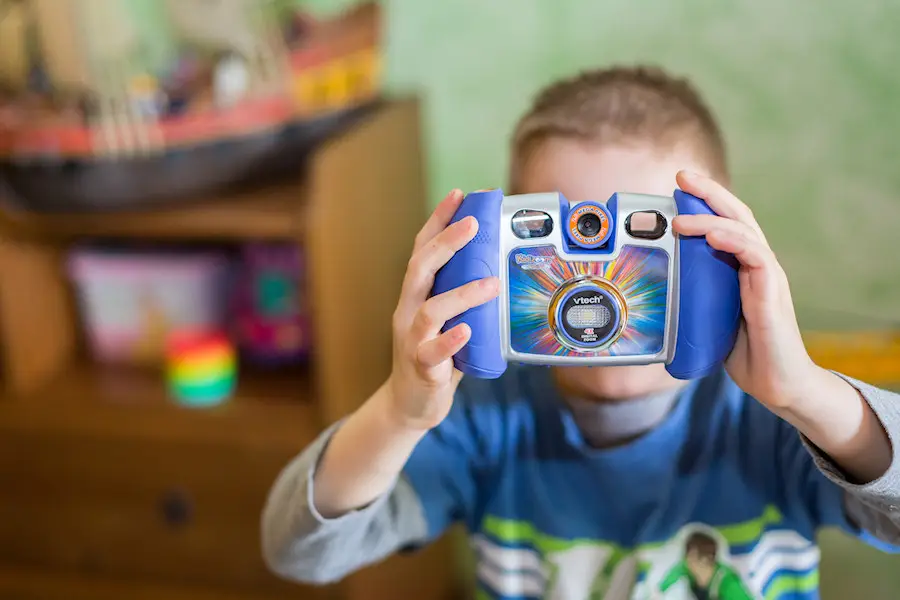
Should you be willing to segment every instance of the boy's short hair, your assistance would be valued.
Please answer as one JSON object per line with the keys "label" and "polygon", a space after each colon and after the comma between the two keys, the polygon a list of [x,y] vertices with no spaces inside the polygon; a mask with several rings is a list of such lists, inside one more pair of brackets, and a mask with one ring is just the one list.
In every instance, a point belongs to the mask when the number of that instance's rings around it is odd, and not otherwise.
{"label": "boy's short hair", "polygon": [[694,552],[699,556],[711,560],[715,560],[718,548],[716,540],[711,536],[702,532],[695,532],[690,535],[685,544],[685,553],[688,554]]}
{"label": "boy's short hair", "polygon": [[540,91],[530,109],[519,121],[512,139],[510,185],[515,191],[520,185],[522,172],[538,147],[550,138],[576,139],[604,144],[622,144],[649,143],[662,149],[670,149],[685,143],[709,169],[711,176],[727,184],[728,173],[724,140],[715,118],[700,95],[688,80],[671,76],[659,68],[643,66],[631,67],[618,67],[585,72],[575,77],[556,82]]}

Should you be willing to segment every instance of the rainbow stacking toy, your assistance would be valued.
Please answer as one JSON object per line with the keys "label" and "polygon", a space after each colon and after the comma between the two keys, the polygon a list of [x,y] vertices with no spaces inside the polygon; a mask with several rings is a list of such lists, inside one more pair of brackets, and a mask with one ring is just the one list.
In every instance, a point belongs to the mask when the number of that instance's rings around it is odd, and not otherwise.
{"label": "rainbow stacking toy", "polygon": [[166,367],[169,390],[174,399],[185,406],[198,407],[207,407],[222,403],[232,395],[236,386],[237,368],[234,347],[225,335],[215,332],[178,332],[170,336],[167,345],[167,362]]}

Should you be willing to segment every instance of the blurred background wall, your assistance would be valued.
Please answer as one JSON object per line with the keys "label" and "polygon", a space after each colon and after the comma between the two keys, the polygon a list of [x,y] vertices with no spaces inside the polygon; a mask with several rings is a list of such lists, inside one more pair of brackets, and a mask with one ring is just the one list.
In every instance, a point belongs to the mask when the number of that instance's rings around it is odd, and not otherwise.
{"label": "blurred background wall", "polygon": [[900,81],[895,72],[900,53],[900,3],[884,0],[853,4],[802,0],[786,3],[769,0],[718,2],[714,0],[653,1],[513,0],[422,3],[411,0],[389,0],[389,80],[396,90],[424,90],[429,104],[432,202],[454,186],[469,189],[504,184],[507,135],[535,92],[540,86],[581,69],[618,62],[653,62],[694,79],[719,117],[730,145],[735,190],[754,210],[789,272],[798,304],[809,309],[804,316],[814,326],[836,326],[830,309],[898,319],[900,303],[900,261],[896,260],[896,228],[900,220],[900,110]]}
{"label": "blurred background wall", "polygon": [[[849,3],[808,0],[780,1],[647,0],[643,2],[570,0],[455,0],[451,2],[387,0],[388,83],[391,91],[420,94],[425,98],[430,195],[422,201],[432,205],[451,187],[470,189],[505,184],[508,133],[537,90],[548,82],[583,69],[615,63],[651,62],[693,79],[721,119],[730,147],[735,190],[753,209],[787,270],[804,326],[834,329],[881,326],[900,320],[900,262],[897,258],[897,228],[900,223],[900,84],[896,67],[900,54],[900,2],[885,0]],[[877,554],[839,536],[826,536],[822,579],[826,598],[896,599],[900,586],[900,559]],[[142,17],[134,23],[148,33],[147,61],[164,63],[168,41],[158,0],[129,0]],[[356,3],[351,0],[308,0],[298,2],[321,14],[334,13]]]}
{"label": "blurred background wall", "polygon": [[[652,62],[693,79],[720,118],[730,147],[734,189],[753,209],[789,275],[803,326],[830,329],[875,327],[900,320],[900,266],[897,231],[900,221],[900,80],[896,75],[900,49],[900,3],[888,0],[859,3],[760,0],[604,1],[474,0],[428,3],[412,0],[388,0],[388,72],[390,85],[397,91],[422,91],[427,99],[431,204],[452,188],[474,189],[505,184],[508,133],[539,87],[581,69],[616,63]],[[900,589],[900,558],[880,554],[840,535],[825,535],[822,574],[823,598],[834,600],[852,598],[895,600]],[[344,3],[319,0],[322,10]]]}
{"label": "blurred background wall", "polygon": [[[451,188],[475,189],[505,183],[508,134],[538,88],[558,78],[601,65],[644,62],[657,64],[694,81],[717,113],[729,142],[735,190],[753,209],[790,275],[805,326],[832,328],[863,327],[900,318],[900,271],[894,231],[900,221],[900,111],[896,110],[900,89],[895,63],[900,57],[900,3],[884,0],[853,4],[814,2],[684,0],[676,3],[663,1],[508,0],[425,3],[414,0],[387,0],[387,81],[391,91],[418,93],[426,98],[430,203],[434,204]],[[135,23],[149,30],[162,24],[163,4],[152,0],[130,0],[141,16]],[[333,14],[355,4],[354,0],[296,0],[319,15]],[[165,61],[168,33],[163,30],[146,50],[150,62]]]}
{"label": "blurred background wall", "polygon": [[[897,232],[900,218],[900,82],[895,69],[900,56],[900,3],[890,0],[871,0],[864,3],[758,0],[607,1],[569,0],[457,0],[450,2],[387,0],[387,73],[390,90],[424,95],[431,206],[451,188],[475,189],[505,184],[508,134],[538,88],[578,70],[615,63],[651,62],[691,78],[707,97],[728,136],[735,191],[751,205],[789,275],[805,327],[862,328],[900,321],[900,266]],[[894,599],[900,586],[900,558],[878,554],[842,536],[826,536],[822,579],[829,599],[856,597]],[[308,0],[300,2],[319,14],[336,13],[354,4],[353,0]],[[157,23],[159,6],[150,0],[131,0],[149,17],[141,22],[145,28]]]}

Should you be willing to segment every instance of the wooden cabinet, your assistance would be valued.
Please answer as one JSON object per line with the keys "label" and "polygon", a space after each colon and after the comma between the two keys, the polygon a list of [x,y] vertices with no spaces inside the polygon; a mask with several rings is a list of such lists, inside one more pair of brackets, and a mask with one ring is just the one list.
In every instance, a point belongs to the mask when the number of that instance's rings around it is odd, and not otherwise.
{"label": "wooden cabinet", "polygon": [[166,581],[249,590],[277,589],[259,558],[259,511],[268,485],[289,456],[286,448],[241,445],[236,443],[120,435],[87,435],[77,432],[31,430],[27,432],[5,431],[0,439],[0,513],[16,517],[0,520],[0,561],[10,564],[21,563],[43,566],[58,571],[153,581]]}
{"label": "wooden cabinet", "polygon": [[[266,493],[281,468],[328,424],[351,411],[383,381],[390,369],[390,321],[413,239],[425,216],[418,104],[411,99],[382,103],[317,151],[294,181],[239,196],[215,198],[174,209],[119,214],[41,215],[4,212],[0,221],[0,336],[3,361],[3,392],[0,398],[0,598],[59,599],[181,599],[261,600],[271,598],[447,598],[456,591],[456,569],[447,543],[369,568],[332,587],[314,588],[279,581],[265,570],[259,547],[259,520]],[[64,253],[69,244],[83,237],[166,241],[291,240],[302,245],[309,261],[308,291],[315,325],[316,349],[308,370],[276,375],[241,370],[237,396],[227,405],[207,410],[187,410],[168,401],[161,378],[149,373],[112,371],[85,359],[71,290],[64,275]],[[345,300],[365,290],[365,300],[347,310]]]}

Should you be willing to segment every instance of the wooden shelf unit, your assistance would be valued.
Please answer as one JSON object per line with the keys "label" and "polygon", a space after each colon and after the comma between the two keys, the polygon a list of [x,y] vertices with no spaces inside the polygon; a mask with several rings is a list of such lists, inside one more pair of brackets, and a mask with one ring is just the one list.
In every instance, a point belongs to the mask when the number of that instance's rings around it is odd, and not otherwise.
{"label": "wooden shelf unit", "polygon": [[[390,372],[392,315],[414,236],[426,216],[418,101],[406,99],[382,103],[358,123],[317,149],[293,182],[185,206],[133,213],[46,215],[6,212],[0,219],[0,346],[3,358],[0,435],[0,514],[15,516],[0,520],[0,598],[214,598],[241,600],[292,598],[371,599],[405,597],[436,600],[456,593],[457,574],[446,543],[436,545],[412,557],[394,558],[323,589],[280,582],[265,570],[259,548],[259,518],[267,490],[281,469],[329,423],[353,411]],[[84,360],[72,290],[64,273],[65,251],[79,238],[138,239],[165,241],[287,240],[302,244],[308,265],[307,293],[315,329],[315,354],[308,371],[274,375],[240,371],[238,392],[232,403],[213,409],[185,409],[170,402],[160,377],[105,368]]]}
{"label": "wooden shelf unit", "polygon": [[29,234],[62,240],[90,237],[109,237],[166,240],[192,239],[215,240],[281,240],[302,238],[304,222],[303,199],[306,195],[302,182],[275,184],[252,192],[237,193],[227,198],[198,198],[186,207],[169,207],[118,214],[88,213],[62,214],[38,214],[16,211],[1,214],[8,228]]}
{"label": "wooden shelf unit", "polygon": [[192,201],[191,205],[181,208],[167,207],[154,210],[142,210],[120,215],[99,213],[51,214],[38,214],[16,211],[3,213],[2,217],[8,228],[34,235],[41,235],[61,240],[89,237],[110,237],[164,240],[193,239],[216,240],[254,239],[259,240],[281,240],[302,238],[304,219],[302,200],[306,194],[300,182],[268,186],[258,191],[238,193],[226,198],[205,198]]}
{"label": "wooden shelf unit", "polygon": [[296,450],[298,441],[310,442],[320,430],[321,422],[311,381],[306,373],[256,372],[242,373],[235,396],[225,405],[205,409],[184,408],[170,401],[161,375],[144,371],[107,369],[84,361],[76,361],[58,377],[36,393],[6,402],[2,409],[5,419],[0,420],[0,432],[5,427],[42,432],[55,431],[63,434],[129,437],[157,441],[173,440],[197,443],[217,443],[255,447],[263,446]]}

